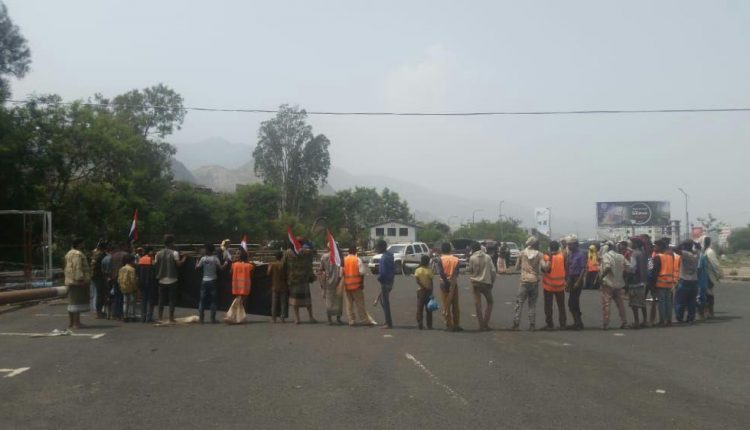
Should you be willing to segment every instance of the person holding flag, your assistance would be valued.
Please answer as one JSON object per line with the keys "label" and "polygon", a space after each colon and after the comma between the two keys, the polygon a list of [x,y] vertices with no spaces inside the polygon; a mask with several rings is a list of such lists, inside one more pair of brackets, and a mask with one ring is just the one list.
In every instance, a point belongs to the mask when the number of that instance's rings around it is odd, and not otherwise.
{"label": "person holding flag", "polygon": [[317,323],[317,321],[313,316],[310,289],[310,282],[316,279],[313,270],[313,260],[315,253],[311,243],[307,241],[302,237],[298,238],[292,235],[290,227],[288,230],[291,248],[287,250],[284,259],[285,273],[289,290],[289,305],[292,306],[294,312],[295,324],[300,324],[299,311],[300,306],[307,308],[310,323]]}
{"label": "person holding flag", "polygon": [[332,317],[336,317],[336,323],[340,325],[342,324],[341,318],[343,309],[343,289],[339,287],[341,277],[342,265],[342,255],[330,231],[327,231],[327,251],[322,256],[318,277],[326,306],[326,310],[328,325],[333,325]]}

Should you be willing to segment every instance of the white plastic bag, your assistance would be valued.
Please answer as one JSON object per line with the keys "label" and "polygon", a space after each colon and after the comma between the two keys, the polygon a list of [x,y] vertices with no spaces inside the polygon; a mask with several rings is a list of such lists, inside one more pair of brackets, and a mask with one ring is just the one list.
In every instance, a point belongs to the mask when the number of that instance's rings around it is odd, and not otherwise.
{"label": "white plastic bag", "polygon": [[236,297],[229,308],[224,318],[224,322],[230,324],[237,324],[244,323],[246,319],[246,313],[242,301],[241,297]]}

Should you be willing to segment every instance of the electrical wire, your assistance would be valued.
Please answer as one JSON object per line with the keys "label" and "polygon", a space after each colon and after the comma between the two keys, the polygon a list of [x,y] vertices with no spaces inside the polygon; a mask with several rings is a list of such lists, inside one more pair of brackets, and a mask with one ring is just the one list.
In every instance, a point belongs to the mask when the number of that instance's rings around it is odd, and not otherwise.
{"label": "electrical wire", "polygon": [[[740,107],[738,108],[696,108],[674,109],[610,109],[588,110],[560,110],[538,111],[489,111],[467,112],[396,112],[374,111],[306,111],[307,115],[330,116],[455,116],[515,116],[548,115],[574,115],[607,114],[642,114],[665,113],[708,113],[731,112],[750,112],[750,107]],[[272,114],[279,113],[278,109],[215,108],[199,107],[183,107],[183,111],[215,112],[224,113],[249,113]],[[53,103],[28,100],[6,100],[7,103],[16,104],[28,104],[33,102],[50,105],[71,105],[78,103],[83,106],[110,108],[109,104],[78,102],[59,102]],[[163,106],[144,106],[150,109],[171,109],[171,107]]]}

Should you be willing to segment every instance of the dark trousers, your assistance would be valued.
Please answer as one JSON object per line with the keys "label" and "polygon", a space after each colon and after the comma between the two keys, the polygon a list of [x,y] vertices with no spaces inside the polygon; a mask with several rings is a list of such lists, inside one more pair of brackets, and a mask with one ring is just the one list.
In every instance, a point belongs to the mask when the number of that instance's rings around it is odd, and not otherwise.
{"label": "dark trousers", "polygon": [[203,321],[204,317],[204,312],[206,299],[210,298],[210,303],[211,321],[216,321],[217,303],[217,296],[218,290],[216,280],[203,280],[200,289],[200,295],[198,311],[200,320]]}
{"label": "dark trousers", "polygon": [[593,271],[592,273],[591,271],[586,273],[585,284],[584,288],[587,289],[595,289],[599,288],[598,283],[599,272]]}
{"label": "dark trousers", "polygon": [[286,319],[289,315],[288,310],[288,292],[272,292],[272,317],[276,318],[279,317]]}
{"label": "dark trousers", "polygon": [[433,325],[433,312],[427,308],[427,304],[432,296],[432,290],[420,289],[417,292],[417,309],[416,318],[418,323],[420,327],[422,326],[425,314],[426,312],[426,326],[431,329]]}
{"label": "dark trousers", "polygon": [[559,328],[565,328],[567,319],[566,316],[567,312],[565,308],[565,295],[564,291],[555,292],[551,292],[544,290],[544,308],[546,324],[549,327],[553,327],[553,301],[557,303],[557,305],[559,316]]}
{"label": "dark trousers", "polygon": [[384,312],[385,320],[385,324],[390,327],[393,327],[390,305],[390,301],[389,296],[392,289],[393,285],[392,283],[381,283],[381,304]]}
{"label": "dark trousers", "polygon": [[107,281],[103,278],[93,278],[92,281],[94,283],[96,294],[95,308],[97,315],[105,314],[105,306],[107,303],[107,297],[109,294],[107,286]]}
{"label": "dark trousers", "polygon": [[147,283],[142,285],[141,286],[142,310],[142,314],[141,318],[142,322],[149,322],[153,320],[153,310],[156,304],[157,300],[157,287],[152,283]]}
{"label": "dark trousers", "polygon": [[165,305],[168,298],[169,306],[169,315],[170,319],[174,319],[174,315],[177,296],[178,288],[178,283],[177,282],[170,284],[165,284],[159,283],[159,296],[158,301],[159,311],[159,319],[162,319]]}
{"label": "dark trousers", "polygon": [[687,322],[693,322],[695,319],[697,303],[697,294],[698,290],[697,281],[691,281],[681,280],[679,285],[676,290],[675,299],[675,306],[676,320],[683,322],[685,315],[685,311],[687,311]]}
{"label": "dark trousers", "polygon": [[568,307],[571,313],[575,318],[580,317],[581,313],[580,304],[581,287],[576,288],[575,285],[580,275],[572,275],[567,278],[567,282],[569,290]]}
{"label": "dark trousers", "polygon": [[110,303],[109,308],[110,318],[119,319],[123,318],[123,311],[124,299],[118,283],[116,280],[110,281],[110,289],[109,293]]}

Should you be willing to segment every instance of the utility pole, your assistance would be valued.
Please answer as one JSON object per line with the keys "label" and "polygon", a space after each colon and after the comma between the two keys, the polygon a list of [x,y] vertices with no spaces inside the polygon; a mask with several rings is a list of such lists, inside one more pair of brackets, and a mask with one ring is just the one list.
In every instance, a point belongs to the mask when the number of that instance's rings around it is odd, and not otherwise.
{"label": "utility pole", "polygon": [[475,223],[475,214],[479,212],[483,212],[483,209],[475,209],[472,213],[472,225],[476,224]]}
{"label": "utility pole", "polygon": [[688,195],[682,188],[678,188],[679,191],[684,195],[685,201],[685,240],[688,240],[690,237],[689,216],[688,211],[688,200],[689,196]]}
{"label": "utility pole", "polygon": [[501,200],[499,203],[499,209],[498,220],[500,227],[500,242],[504,241],[503,240],[503,236],[504,230],[502,219],[502,206],[505,200]]}

